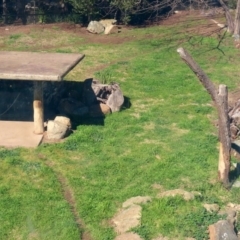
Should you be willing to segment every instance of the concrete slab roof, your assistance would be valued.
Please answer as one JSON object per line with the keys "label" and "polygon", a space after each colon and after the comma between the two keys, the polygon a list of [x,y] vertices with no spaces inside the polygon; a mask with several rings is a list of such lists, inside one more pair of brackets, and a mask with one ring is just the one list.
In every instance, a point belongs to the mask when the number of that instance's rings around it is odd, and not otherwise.
{"label": "concrete slab roof", "polygon": [[6,51],[2,51],[0,54],[0,79],[22,80],[26,80],[55,81],[61,81],[66,74],[71,70],[84,58],[84,54],[72,53],[56,53],[34,52],[22,52]]}

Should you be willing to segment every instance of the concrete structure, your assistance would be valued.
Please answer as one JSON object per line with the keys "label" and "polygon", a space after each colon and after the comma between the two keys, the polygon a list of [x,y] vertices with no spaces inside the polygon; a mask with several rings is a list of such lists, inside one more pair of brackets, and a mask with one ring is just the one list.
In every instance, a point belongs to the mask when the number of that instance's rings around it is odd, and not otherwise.
{"label": "concrete structure", "polygon": [[[34,124],[32,124],[33,130],[27,131],[26,135],[27,134],[34,135],[33,132],[42,136],[44,129],[43,99],[42,81],[59,81],[63,80],[64,76],[69,72],[84,58],[84,54],[70,53],[61,53],[29,52],[8,52],[0,52],[0,79],[7,80],[19,80],[34,81],[34,99],[33,103],[34,115]],[[6,126],[7,123],[0,121],[0,131],[2,131]],[[0,137],[0,145],[5,146],[3,138],[4,134],[1,132]],[[16,128],[18,124],[12,121],[12,127]],[[9,126],[10,122],[9,121],[7,129],[10,131],[11,127]],[[15,137],[13,134],[13,138],[17,138],[17,134]],[[33,136],[33,138],[40,139],[34,136]],[[6,135],[10,138],[11,135]],[[21,138],[24,135],[20,134]],[[21,145],[16,144],[17,147]]]}

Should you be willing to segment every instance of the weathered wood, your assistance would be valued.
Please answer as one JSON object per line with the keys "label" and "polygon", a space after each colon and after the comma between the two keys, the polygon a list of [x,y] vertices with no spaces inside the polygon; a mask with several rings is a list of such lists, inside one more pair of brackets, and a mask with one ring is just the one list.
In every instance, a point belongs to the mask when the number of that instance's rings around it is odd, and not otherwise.
{"label": "weathered wood", "polygon": [[235,14],[234,29],[234,33],[235,39],[236,37],[239,42],[240,38],[239,40],[240,34],[240,0],[238,0],[237,3],[237,5]]}
{"label": "weathered wood", "polygon": [[180,55],[180,56],[190,68],[198,78],[202,84],[208,92],[212,98],[214,102],[216,102],[218,98],[217,92],[215,87],[208,77],[198,65],[189,54],[187,51],[182,48],[178,48],[177,51]]}
{"label": "weathered wood", "polygon": [[211,81],[189,54],[187,51],[180,47],[177,51],[180,55],[180,56],[195,74],[199,80],[206,89],[215,103],[218,112],[219,122],[219,137],[220,145],[219,160],[218,173],[219,179],[225,187],[229,187],[229,178],[230,162],[231,158],[230,153],[231,149],[230,128],[230,123],[228,113],[228,97],[227,88],[224,84],[219,86],[219,91],[217,91],[214,85]]}
{"label": "weathered wood", "polygon": [[44,130],[44,122],[43,105],[43,93],[42,82],[35,82],[34,85],[34,100],[33,104],[34,116],[34,133],[37,134],[43,134]]}
{"label": "weathered wood", "polygon": [[219,0],[220,3],[224,11],[227,22],[228,30],[228,32],[232,34],[234,31],[234,22],[230,12],[228,8],[224,2],[223,0]]}
{"label": "weathered wood", "polygon": [[219,125],[219,134],[220,146],[219,155],[218,174],[219,178],[226,187],[230,186],[229,185],[229,180],[228,176],[230,169],[231,152],[230,127],[230,123],[228,113],[228,93],[227,86],[225,85],[220,85],[219,88],[218,96],[218,100],[217,107],[218,105]]}

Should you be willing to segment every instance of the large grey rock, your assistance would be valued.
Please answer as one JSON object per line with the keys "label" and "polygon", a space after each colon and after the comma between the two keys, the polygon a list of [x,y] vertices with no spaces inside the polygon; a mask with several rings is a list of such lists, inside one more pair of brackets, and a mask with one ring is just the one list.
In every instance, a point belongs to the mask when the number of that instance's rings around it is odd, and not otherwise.
{"label": "large grey rock", "polygon": [[103,33],[105,29],[104,27],[100,22],[96,21],[91,21],[88,26],[87,29],[90,33],[98,34]]}
{"label": "large grey rock", "polygon": [[47,125],[47,135],[48,139],[57,140],[63,139],[68,133],[69,131],[69,127],[65,124],[62,123],[58,121],[54,121],[50,120]]}
{"label": "large grey rock", "polygon": [[105,84],[101,84],[98,80],[94,79],[87,79],[84,83],[83,100],[86,106],[90,106],[100,102],[105,104],[109,106],[111,110],[111,112],[114,112],[119,111],[124,102],[124,97],[118,83]]}
{"label": "large grey rock", "polygon": [[116,90],[115,88],[109,96],[106,103],[111,109],[112,112],[116,112],[119,111],[124,102],[124,98],[122,93],[120,89],[121,88],[117,88]]}
{"label": "large grey rock", "polygon": [[234,231],[233,225],[226,220],[221,220],[216,223],[209,226],[209,239],[212,240],[238,240],[238,238],[235,232]]}

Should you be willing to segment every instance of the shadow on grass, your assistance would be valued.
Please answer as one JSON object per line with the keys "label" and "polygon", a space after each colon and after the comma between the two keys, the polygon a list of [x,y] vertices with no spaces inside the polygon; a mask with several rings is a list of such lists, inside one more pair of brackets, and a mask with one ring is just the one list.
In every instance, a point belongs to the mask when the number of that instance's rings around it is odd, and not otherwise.
{"label": "shadow on grass", "polygon": [[[86,79],[84,82],[70,81],[53,82],[47,81],[43,83],[44,116],[44,121],[53,120],[57,115],[68,116],[72,121],[73,129],[76,129],[78,125],[104,125],[105,116],[102,111],[95,98],[95,94],[91,86],[93,79]],[[34,88],[33,81],[0,80],[0,93],[1,97],[0,108],[0,120],[5,121],[33,121],[33,96]],[[81,105],[90,109],[90,104],[95,104],[94,111],[99,114],[83,114],[77,115],[71,114],[71,111],[75,110],[74,107]],[[130,97],[124,96],[124,103],[121,110],[127,109],[131,107]],[[62,99],[66,99],[65,105],[61,105]]]}

